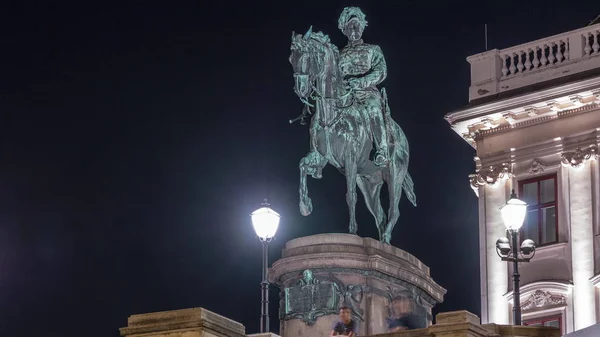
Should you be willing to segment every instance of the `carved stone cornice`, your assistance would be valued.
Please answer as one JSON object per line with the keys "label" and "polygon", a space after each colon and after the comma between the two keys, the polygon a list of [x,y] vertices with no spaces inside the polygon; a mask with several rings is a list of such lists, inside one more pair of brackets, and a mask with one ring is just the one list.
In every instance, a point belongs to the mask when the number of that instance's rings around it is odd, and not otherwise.
{"label": "carved stone cornice", "polygon": [[557,112],[557,116],[562,118],[571,115],[584,112],[590,110],[598,108],[598,104],[594,102],[591,103],[583,105],[570,109],[564,109]]}
{"label": "carved stone cornice", "polygon": [[538,116],[538,109],[534,107],[526,107],[524,110],[525,113],[530,117],[534,117]]}
{"label": "carved stone cornice", "polygon": [[560,111],[561,109],[560,104],[554,101],[551,101],[547,102],[547,108],[548,108],[552,111],[556,113]]}
{"label": "carved stone cornice", "polygon": [[476,145],[476,132],[466,132],[468,133],[463,133],[462,137],[471,145],[474,146]]}
{"label": "carved stone cornice", "polygon": [[541,159],[535,158],[532,163],[528,171],[529,174],[536,174],[541,173],[546,169],[546,165],[540,160]]}
{"label": "carved stone cornice", "polygon": [[583,150],[578,146],[575,151],[563,152],[561,155],[561,161],[564,166],[569,166],[574,168],[578,168],[582,166],[585,161],[590,160],[594,160],[598,159],[598,144],[593,144]]}
{"label": "carved stone cornice", "polygon": [[565,295],[561,294],[554,294],[548,291],[538,290],[531,294],[528,299],[524,301],[521,305],[521,309],[525,311],[528,310],[532,310],[546,307],[551,306],[558,306],[567,304],[567,300]]}
{"label": "carved stone cornice", "polygon": [[582,97],[578,95],[574,95],[576,96],[571,96],[569,99],[574,106],[579,107],[583,105],[584,103],[584,101]]}
{"label": "carved stone cornice", "polygon": [[501,163],[499,167],[491,165],[487,168],[478,170],[475,174],[469,174],[470,184],[477,196],[479,187],[484,185],[495,186],[499,180],[507,179],[512,177],[511,166],[509,163]]}
{"label": "carved stone cornice", "polygon": [[483,122],[484,128],[491,129],[493,129],[499,126],[499,124],[496,124],[496,123],[493,119],[489,118],[483,118],[481,121],[482,124]]}
{"label": "carved stone cornice", "polygon": [[502,117],[511,125],[515,123],[516,114],[515,116],[515,114],[511,112],[507,112],[507,113],[502,114]]}

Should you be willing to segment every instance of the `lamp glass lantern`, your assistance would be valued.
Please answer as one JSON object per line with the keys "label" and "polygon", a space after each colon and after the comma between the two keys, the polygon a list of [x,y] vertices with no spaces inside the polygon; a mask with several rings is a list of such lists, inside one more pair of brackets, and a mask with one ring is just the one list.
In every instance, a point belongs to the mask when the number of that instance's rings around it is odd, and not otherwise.
{"label": "lamp glass lantern", "polygon": [[505,205],[500,208],[502,218],[505,226],[508,230],[513,231],[518,231],[522,227],[527,211],[527,203],[517,198],[514,190],[513,190],[510,198]]}
{"label": "lamp glass lantern", "polygon": [[257,235],[261,241],[268,241],[272,239],[275,235],[279,226],[280,216],[279,214],[266,205],[265,205],[252,213],[251,214],[251,220],[255,231]]}

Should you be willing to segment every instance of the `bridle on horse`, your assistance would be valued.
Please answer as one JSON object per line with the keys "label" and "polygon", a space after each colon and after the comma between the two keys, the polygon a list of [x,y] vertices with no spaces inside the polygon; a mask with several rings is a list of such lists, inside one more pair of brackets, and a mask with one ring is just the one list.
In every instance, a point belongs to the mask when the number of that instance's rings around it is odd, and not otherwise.
{"label": "bridle on horse", "polygon": [[[299,99],[305,106],[300,116],[292,120],[288,120],[290,124],[300,119],[302,125],[305,125],[304,118],[305,118],[312,114],[311,108],[315,108],[315,105],[309,102],[307,99],[311,99],[314,101],[321,99],[326,99],[323,94],[319,92],[319,91],[311,80],[308,80],[308,84],[310,85],[311,91],[306,95],[308,98],[301,97],[301,95],[298,95]],[[351,96],[354,90],[351,87],[345,94],[339,97],[335,98],[336,102],[333,108],[340,109],[344,109],[349,107],[354,104],[354,96]],[[338,106],[337,101],[341,100],[345,100],[349,95],[352,98],[349,104],[345,106]],[[305,76],[307,77],[309,76],[305,74],[295,73],[293,75],[295,79],[300,78]],[[342,112],[340,112],[334,122],[336,122],[341,118]],[[298,81],[296,81],[296,86],[298,85]],[[335,123],[329,123],[332,125]],[[297,94],[299,92],[296,90]]]}

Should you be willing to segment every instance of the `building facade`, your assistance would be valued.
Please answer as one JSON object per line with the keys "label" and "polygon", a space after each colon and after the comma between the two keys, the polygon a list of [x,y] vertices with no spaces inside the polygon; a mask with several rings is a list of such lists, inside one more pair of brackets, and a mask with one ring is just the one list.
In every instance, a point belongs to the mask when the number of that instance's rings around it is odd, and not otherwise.
{"label": "building facade", "polygon": [[471,186],[479,200],[482,323],[512,324],[512,267],[497,256],[495,244],[497,239],[506,235],[499,209],[508,199],[513,188],[528,205],[528,213],[519,240],[533,239],[538,247],[532,262],[520,264],[523,323],[527,325],[559,326],[564,334],[600,322],[600,167],[597,160],[600,135],[600,23],[576,30],[501,50],[496,49],[468,57],[471,69],[471,82],[468,105],[445,116],[453,130],[476,150],[475,172],[469,176]]}

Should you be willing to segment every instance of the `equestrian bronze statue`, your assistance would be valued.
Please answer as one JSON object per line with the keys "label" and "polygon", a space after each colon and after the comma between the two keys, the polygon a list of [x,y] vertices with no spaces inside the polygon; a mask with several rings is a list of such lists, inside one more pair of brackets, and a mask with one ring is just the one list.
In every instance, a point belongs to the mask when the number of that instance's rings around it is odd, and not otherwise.
{"label": "equestrian bronze statue", "polygon": [[[307,217],[312,211],[312,202],[308,195],[307,175],[320,180],[325,165],[331,164],[346,176],[347,186],[346,198],[350,212],[349,233],[357,234],[355,210],[357,197],[356,187],[362,191],[368,208],[375,219],[381,242],[390,243],[392,231],[399,217],[399,204],[403,190],[411,203],[416,206],[413,182],[408,172],[409,148],[406,137],[399,125],[391,118],[386,91],[377,87],[387,76],[386,62],[379,46],[363,43],[362,34],[367,22],[361,10],[356,7],[346,7],[339,18],[338,27],[348,39],[347,45],[340,51],[330,41],[329,37],[321,32],[313,32],[312,27],[303,35],[292,34],[291,54],[289,60],[294,70],[295,92],[305,105],[302,115],[295,119],[304,124],[312,114],[309,130],[310,136],[310,149],[307,155],[300,160],[300,212]],[[388,188],[390,205],[386,216],[381,204],[380,195],[384,181]]]}

